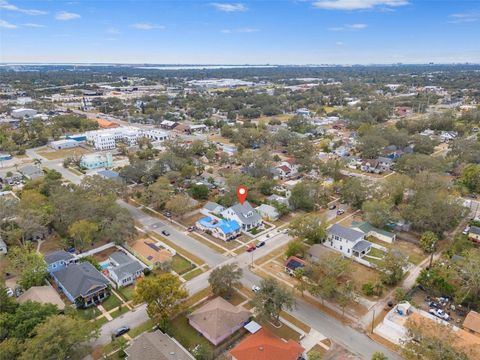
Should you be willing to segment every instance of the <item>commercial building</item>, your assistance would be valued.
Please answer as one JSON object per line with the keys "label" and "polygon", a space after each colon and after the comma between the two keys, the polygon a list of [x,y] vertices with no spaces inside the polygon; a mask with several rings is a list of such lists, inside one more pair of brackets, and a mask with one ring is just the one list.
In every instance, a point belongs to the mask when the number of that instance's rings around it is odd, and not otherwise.
{"label": "commercial building", "polygon": [[112,166],[113,164],[112,154],[110,153],[102,154],[97,153],[93,154],[87,154],[81,157],[80,166],[83,168],[88,169],[107,168]]}
{"label": "commercial building", "polygon": [[49,143],[49,147],[50,147],[55,150],[57,150],[73,148],[80,146],[80,142],[77,141],[72,139],[65,139],[63,140],[53,141]]}
{"label": "commercial building", "polygon": [[13,110],[12,109],[11,115],[13,118],[20,119],[26,117],[32,118],[33,117],[37,114],[37,111],[33,109],[25,108],[21,108]]}

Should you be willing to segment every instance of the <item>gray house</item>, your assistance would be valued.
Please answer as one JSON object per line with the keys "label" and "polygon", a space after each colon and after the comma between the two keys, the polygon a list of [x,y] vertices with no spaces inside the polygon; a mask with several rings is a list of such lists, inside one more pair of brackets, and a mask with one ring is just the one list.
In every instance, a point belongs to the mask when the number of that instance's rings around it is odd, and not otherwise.
{"label": "gray house", "polygon": [[132,340],[131,344],[125,351],[128,360],[194,360],[195,358],[179,343],[173,338],[172,338],[158,330],[154,332],[145,332]]}
{"label": "gray house", "polygon": [[51,275],[59,288],[72,303],[79,307],[87,307],[92,306],[99,302],[103,301],[108,295],[108,286],[109,282],[93,265],[88,262],[81,262],[83,263],[72,264],[58,271],[51,273]]}
{"label": "gray house", "polygon": [[261,215],[252,207],[248,201],[246,201],[242,204],[238,203],[227,209],[220,214],[225,218],[229,220],[235,220],[239,224],[240,224],[243,230],[249,230],[257,227],[262,225],[263,223]]}
{"label": "gray house", "polygon": [[109,261],[111,265],[108,270],[111,278],[117,285],[117,289],[119,287],[130,285],[143,273],[144,266],[141,265],[140,262],[132,258],[123,252],[121,251],[117,251],[109,256]]}
{"label": "gray house", "polygon": [[207,202],[200,211],[203,214],[208,216],[212,214],[218,214],[222,213],[225,209],[224,207],[214,202]]}
{"label": "gray house", "polygon": [[49,253],[44,256],[44,259],[47,264],[47,271],[50,273],[56,272],[77,261],[77,257],[70,253],[63,250],[59,250]]}
{"label": "gray house", "polygon": [[32,165],[27,165],[18,170],[24,177],[30,180],[34,180],[40,178],[44,176],[42,169],[36,166]]}

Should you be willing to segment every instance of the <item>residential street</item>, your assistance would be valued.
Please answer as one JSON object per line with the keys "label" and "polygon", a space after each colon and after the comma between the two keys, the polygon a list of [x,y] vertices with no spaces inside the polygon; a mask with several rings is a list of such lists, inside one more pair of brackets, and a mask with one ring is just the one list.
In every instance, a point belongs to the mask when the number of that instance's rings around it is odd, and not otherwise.
{"label": "residential street", "polygon": [[[243,283],[248,289],[254,284],[259,284],[262,279],[249,270],[249,266],[256,259],[264,256],[278,248],[284,246],[291,238],[279,230],[274,230],[270,233],[275,235],[265,239],[267,244],[251,253],[246,252],[234,257],[229,258],[218,253],[207,246],[170,226],[167,221],[162,221],[145,213],[134,206],[126,203],[122,200],[118,200],[119,204],[128,210],[131,214],[146,230],[155,232],[162,236],[161,231],[167,229],[171,234],[168,239],[186,250],[195,254],[209,265],[210,270],[185,283],[186,288],[190,294],[194,294],[208,286],[208,278],[211,270],[217,266],[235,262],[244,270]],[[376,351],[380,351],[386,354],[390,360],[395,359],[401,359],[401,357],[375,342],[363,334],[321,312],[317,308],[298,298],[296,308],[289,313],[350,351],[366,359],[370,359],[371,355]],[[133,328],[142,324],[147,320],[146,305],[143,304],[133,310],[103,325],[100,336],[92,345],[97,346],[104,345],[111,341],[111,334],[122,325],[128,325]],[[48,160],[38,155],[34,149],[29,149],[26,154],[31,158],[38,158],[42,160],[42,166],[56,170],[61,173],[64,178],[76,184],[80,183],[82,176],[77,175],[62,166],[61,160]],[[336,210],[331,210],[332,218],[336,215]]]}

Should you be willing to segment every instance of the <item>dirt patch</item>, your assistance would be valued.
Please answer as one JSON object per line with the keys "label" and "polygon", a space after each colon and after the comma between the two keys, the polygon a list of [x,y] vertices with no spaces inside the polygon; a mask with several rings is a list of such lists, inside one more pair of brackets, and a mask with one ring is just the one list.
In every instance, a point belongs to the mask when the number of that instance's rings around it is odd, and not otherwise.
{"label": "dirt patch", "polygon": [[100,262],[106,261],[110,256],[110,255],[119,250],[115,247],[111,247],[100,252],[96,253],[93,255],[94,259]]}

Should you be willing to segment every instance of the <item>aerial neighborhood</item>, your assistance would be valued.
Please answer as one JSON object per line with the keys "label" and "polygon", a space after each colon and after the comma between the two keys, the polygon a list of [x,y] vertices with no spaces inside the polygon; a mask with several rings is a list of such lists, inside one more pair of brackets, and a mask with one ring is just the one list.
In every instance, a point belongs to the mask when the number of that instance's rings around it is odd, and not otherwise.
{"label": "aerial neighborhood", "polygon": [[[286,66],[215,68],[95,65],[1,65],[0,73],[0,359],[221,359],[246,360],[389,359],[480,359],[480,66],[468,63],[463,65],[333,66]],[[242,34],[241,30],[229,30],[231,37]]]}

